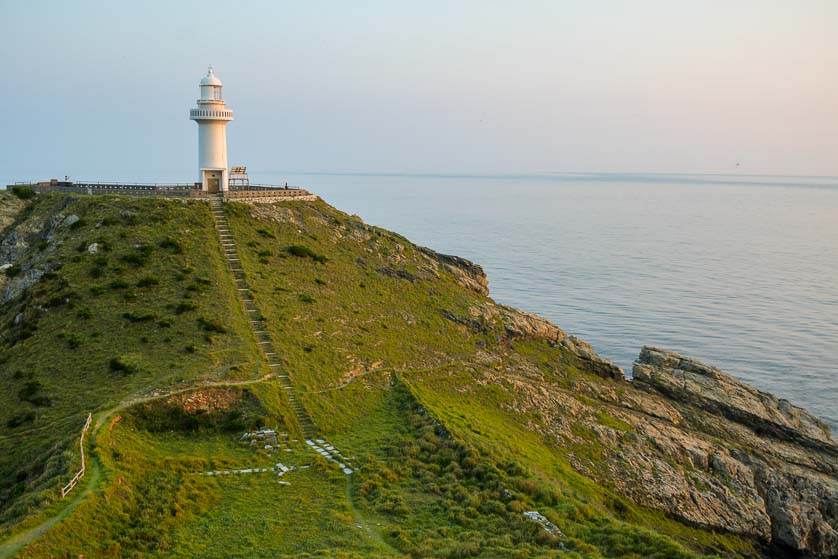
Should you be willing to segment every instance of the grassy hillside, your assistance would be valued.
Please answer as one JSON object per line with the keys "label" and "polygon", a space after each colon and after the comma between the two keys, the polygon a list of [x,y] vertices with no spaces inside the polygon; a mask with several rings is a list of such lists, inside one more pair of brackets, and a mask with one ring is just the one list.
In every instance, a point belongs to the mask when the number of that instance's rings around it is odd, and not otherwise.
{"label": "grassy hillside", "polygon": [[[10,282],[33,272],[47,272],[20,296],[0,307],[0,377],[5,388],[0,394],[0,525],[6,528],[54,500],[68,473],[78,468],[77,438],[87,413],[104,410],[129,397],[137,397],[182,384],[187,386],[201,379],[247,378],[262,375],[254,340],[250,336],[218,246],[206,204],[164,200],[105,197],[68,198],[62,195],[37,196],[17,219],[20,241],[30,245],[23,258],[5,272]],[[80,220],[65,226],[66,216],[77,216]]]}
{"label": "grassy hillside", "polygon": [[[440,260],[393,233],[371,227],[319,201],[261,205],[227,204],[226,211],[251,290],[300,398],[326,440],[340,450],[356,471],[349,477],[298,439],[279,381],[269,378],[234,291],[205,203],[104,197],[67,198],[39,195],[17,222],[57,213],[82,217],[76,225],[60,226],[42,249],[36,240],[18,265],[21,271],[50,262],[50,273],[2,308],[3,383],[14,388],[2,395],[2,480],[16,480],[4,486],[3,522],[13,537],[21,537],[26,557],[525,557],[649,557],[756,556],[753,545],[746,540],[690,528],[635,505],[573,471],[565,449],[531,429],[542,418],[515,410],[515,376],[536,376],[557,389],[570,390],[576,382],[608,383],[573,352],[544,340],[511,338],[500,319],[474,315],[473,309],[487,301]],[[65,509],[55,498],[56,488],[77,468],[75,443],[86,411],[98,412],[90,446],[95,472],[83,484],[77,506],[50,529],[22,538],[26,528]],[[265,425],[290,434],[278,449],[242,445],[242,432]],[[548,530],[523,515],[536,510],[556,526]],[[205,475],[210,472],[268,468],[266,473]],[[281,477],[271,467],[278,463],[296,468]],[[617,429],[623,426],[603,412],[602,421]],[[21,414],[28,417],[16,426],[8,423]]]}

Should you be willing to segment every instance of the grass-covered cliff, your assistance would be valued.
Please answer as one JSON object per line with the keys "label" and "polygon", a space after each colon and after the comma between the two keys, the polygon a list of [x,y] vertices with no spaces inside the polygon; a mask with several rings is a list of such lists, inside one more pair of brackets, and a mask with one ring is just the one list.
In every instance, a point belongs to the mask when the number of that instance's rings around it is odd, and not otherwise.
{"label": "grass-covered cliff", "polygon": [[[668,508],[637,488],[657,478],[678,486],[671,498],[706,499],[694,507],[750,506],[760,498],[745,482],[681,460],[679,454],[654,447],[648,425],[656,427],[660,446],[680,440],[666,428],[700,431],[699,422],[657,394],[635,388],[585,346],[538,317],[494,304],[487,296],[482,271],[470,263],[422,249],[396,234],[367,225],[319,201],[224,206],[251,294],[284,367],[272,372],[241,304],[206,202],[102,196],[40,195],[24,202],[0,193],[4,215],[0,260],[9,264],[0,283],[0,416],[0,549],[0,557],[18,552],[27,557],[301,557],[642,557],[757,556],[772,534],[762,515],[731,515],[730,526],[713,526],[717,519]],[[305,446],[282,384],[273,374],[287,374],[323,438],[350,460],[355,471],[350,477]],[[95,414],[89,438],[89,469],[80,486],[63,501],[57,491],[78,468],[78,434],[88,410]],[[288,442],[271,449],[240,444],[241,434],[263,425],[288,433]],[[208,476],[211,471],[273,467],[277,462],[296,469],[280,478],[274,473]],[[550,522],[544,526],[522,514],[535,510]],[[715,432],[698,437],[701,444],[721,437]],[[719,461],[732,455],[721,446]]]}

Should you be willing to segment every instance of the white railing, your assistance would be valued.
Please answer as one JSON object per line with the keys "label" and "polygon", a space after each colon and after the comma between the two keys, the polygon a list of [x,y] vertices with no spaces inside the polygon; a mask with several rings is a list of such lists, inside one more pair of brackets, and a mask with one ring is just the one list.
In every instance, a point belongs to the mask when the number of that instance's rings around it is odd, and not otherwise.
{"label": "white railing", "polygon": [[92,417],[92,413],[89,413],[84,426],[81,432],[80,439],[81,467],[80,469],[70,481],[67,485],[62,488],[61,493],[63,499],[76,485],[86,472],[84,449],[84,441],[85,435],[90,425]]}
{"label": "white railing", "polygon": [[206,118],[210,119],[214,118],[221,119],[233,119],[233,111],[227,110],[214,110],[194,109],[190,109],[190,118]]}

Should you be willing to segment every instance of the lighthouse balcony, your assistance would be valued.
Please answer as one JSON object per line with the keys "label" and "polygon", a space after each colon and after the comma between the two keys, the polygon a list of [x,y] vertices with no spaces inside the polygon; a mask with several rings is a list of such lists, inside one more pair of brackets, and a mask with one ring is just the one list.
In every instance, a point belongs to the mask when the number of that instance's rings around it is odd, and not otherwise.
{"label": "lighthouse balcony", "polygon": [[225,121],[233,120],[233,111],[229,110],[218,110],[196,109],[190,109],[190,119],[197,120],[227,120]]}

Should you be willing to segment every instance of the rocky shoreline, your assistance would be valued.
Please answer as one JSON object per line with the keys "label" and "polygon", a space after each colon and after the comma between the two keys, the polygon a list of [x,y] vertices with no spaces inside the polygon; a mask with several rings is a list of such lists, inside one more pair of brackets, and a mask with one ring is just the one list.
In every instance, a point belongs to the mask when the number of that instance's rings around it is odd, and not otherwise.
{"label": "rocky shoreline", "polygon": [[[532,423],[529,428],[543,432],[569,451],[572,464],[579,472],[610,487],[639,504],[662,511],[686,524],[752,537],[784,555],[830,557],[838,555],[838,448],[827,424],[800,407],[743,383],[718,369],[691,358],[657,348],[644,347],[633,367],[633,379],[627,379],[620,368],[599,357],[588,343],[567,334],[550,321],[539,316],[489,301],[471,309],[470,316],[446,316],[476,331],[485,323],[500,320],[509,338],[540,338],[568,352],[581,368],[602,378],[602,382],[575,381],[569,389],[561,389],[530,371],[512,371],[508,377],[489,381],[512,383],[518,398],[513,411],[526,414],[535,412],[546,420],[543,424]],[[484,295],[487,283],[478,277],[482,271],[475,264],[447,261],[448,266],[461,266],[461,284]],[[592,458],[590,448],[600,452]]]}

